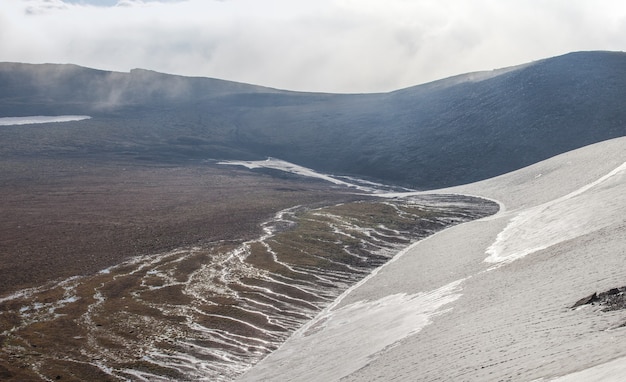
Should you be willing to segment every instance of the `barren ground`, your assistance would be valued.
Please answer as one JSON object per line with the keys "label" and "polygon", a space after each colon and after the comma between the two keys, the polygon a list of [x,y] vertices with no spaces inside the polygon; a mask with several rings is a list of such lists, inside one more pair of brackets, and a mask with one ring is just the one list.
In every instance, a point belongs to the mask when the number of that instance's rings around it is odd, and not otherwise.
{"label": "barren ground", "polygon": [[355,198],[344,191],[330,189],[325,183],[298,179],[280,179],[230,167],[205,164],[182,166],[161,166],[110,162],[35,159],[20,158],[0,161],[0,263],[0,296],[54,279],[93,273],[135,255],[154,253],[200,242],[246,238],[258,233],[260,223],[278,210],[295,205],[331,204]]}
{"label": "barren ground", "polygon": [[441,195],[389,200],[354,194],[354,190],[279,172],[264,173],[207,163],[179,166],[131,165],[127,162],[21,160],[2,162],[2,216],[1,220],[0,377],[7,380],[231,380],[276,348],[293,332],[348,288],[413,241],[449,226],[493,213],[498,206],[483,199]]}

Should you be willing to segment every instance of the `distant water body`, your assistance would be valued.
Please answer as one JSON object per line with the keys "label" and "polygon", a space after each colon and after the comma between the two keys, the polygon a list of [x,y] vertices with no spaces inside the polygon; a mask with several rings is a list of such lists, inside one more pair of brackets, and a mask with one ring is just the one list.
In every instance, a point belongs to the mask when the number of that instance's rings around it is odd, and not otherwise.
{"label": "distant water body", "polygon": [[65,122],[78,121],[92,118],[90,116],[78,115],[62,115],[60,116],[37,116],[15,117],[0,117],[0,126],[22,125],[31,124],[53,123],[60,122]]}

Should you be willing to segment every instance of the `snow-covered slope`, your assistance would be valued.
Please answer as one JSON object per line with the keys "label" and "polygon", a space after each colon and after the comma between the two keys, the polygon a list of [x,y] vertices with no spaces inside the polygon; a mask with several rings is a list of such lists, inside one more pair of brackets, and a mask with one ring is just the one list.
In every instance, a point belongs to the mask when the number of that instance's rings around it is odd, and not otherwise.
{"label": "snow-covered slope", "polygon": [[363,282],[348,291],[330,307],[294,335],[279,349],[249,371],[241,380],[302,381],[371,381],[375,380],[474,381],[551,381],[626,380],[626,326],[626,310],[605,312],[593,305],[571,308],[578,300],[591,294],[626,285],[626,138],[619,138],[572,151],[509,174],[481,182],[438,191],[478,195],[499,201],[503,208],[497,215],[448,229],[412,246]]}

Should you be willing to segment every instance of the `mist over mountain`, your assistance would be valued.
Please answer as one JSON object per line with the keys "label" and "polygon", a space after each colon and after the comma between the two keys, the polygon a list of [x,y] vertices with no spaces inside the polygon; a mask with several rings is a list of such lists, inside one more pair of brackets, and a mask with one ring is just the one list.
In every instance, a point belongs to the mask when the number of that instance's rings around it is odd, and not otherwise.
{"label": "mist over mountain", "polygon": [[91,115],[91,120],[59,124],[54,128],[13,126],[0,128],[0,153],[5,156],[42,155],[117,158],[156,162],[183,162],[202,159],[262,159],[268,156],[275,157],[325,172],[357,176],[424,189],[462,184],[496,176],[573,149],[626,134],[626,54],[615,52],[579,52],[505,69],[462,75],[389,93],[367,94],[332,94],[293,92],[213,79],[176,76],[138,69],[127,73],[108,72],[69,65],[0,63],[0,117],[40,115]]}

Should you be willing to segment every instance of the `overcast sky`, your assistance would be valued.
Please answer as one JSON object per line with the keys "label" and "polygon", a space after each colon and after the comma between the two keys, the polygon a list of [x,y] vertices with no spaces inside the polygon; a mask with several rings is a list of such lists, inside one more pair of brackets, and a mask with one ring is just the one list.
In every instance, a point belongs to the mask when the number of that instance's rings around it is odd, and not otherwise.
{"label": "overcast sky", "polygon": [[0,61],[71,63],[107,70],[127,71],[133,68],[145,68],[168,73],[212,77],[293,90],[337,92],[368,92],[393,90],[467,72],[500,68],[580,50],[626,50],[626,1],[620,0],[219,0],[148,1],[122,0],[0,0]]}

